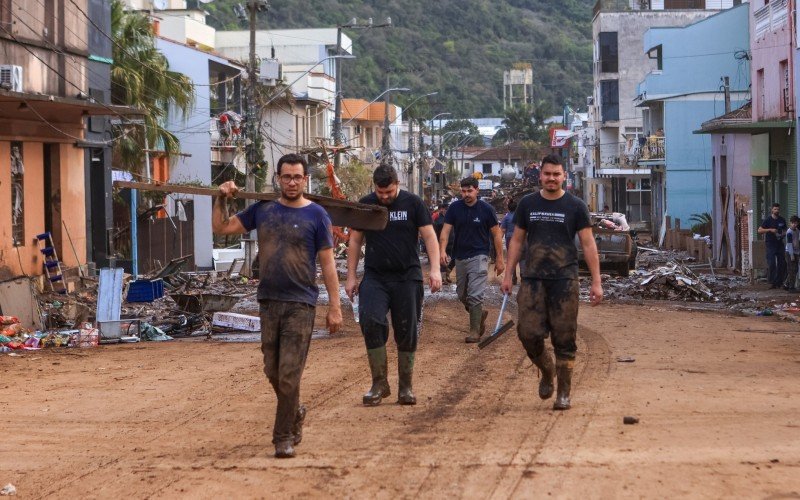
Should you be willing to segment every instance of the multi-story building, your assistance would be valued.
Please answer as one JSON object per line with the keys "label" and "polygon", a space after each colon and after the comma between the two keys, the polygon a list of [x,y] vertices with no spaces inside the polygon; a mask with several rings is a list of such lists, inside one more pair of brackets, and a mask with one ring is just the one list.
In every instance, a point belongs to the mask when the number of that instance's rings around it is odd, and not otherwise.
{"label": "multi-story building", "polygon": [[614,210],[625,213],[629,221],[650,226],[650,210],[645,208],[652,205],[649,182],[652,167],[629,161],[632,149],[642,137],[653,135],[657,131],[644,129],[641,112],[636,106],[637,86],[651,71],[657,70],[657,54],[643,53],[641,49],[646,31],[654,27],[684,26],[702,19],[741,2],[737,0],[598,0],[595,6],[592,27],[594,48],[593,95],[591,99],[595,143],[594,163],[588,170],[585,196],[599,206],[607,204]]}
{"label": "multi-story building", "polygon": [[649,182],[650,199],[648,204],[642,189],[642,203],[629,203],[627,210],[634,220],[644,220],[650,211],[653,229],[657,232],[665,214],[682,221],[687,228],[690,217],[713,212],[713,206],[719,190],[713,183],[712,153],[707,136],[692,133],[705,122],[724,113],[726,98],[729,107],[740,108],[749,98],[749,78],[746,64],[749,44],[748,26],[749,10],[745,3],[683,27],[654,27],[645,32],[642,53],[654,55],[657,65],[638,85],[636,102],[642,111],[644,129],[652,132],[643,137],[626,152],[639,169],[651,169],[650,177],[641,180]]}
{"label": "multi-story building", "polygon": [[1,0],[0,7],[0,114],[4,119],[0,125],[0,204],[4,207],[0,212],[0,279],[23,274],[42,275],[42,256],[37,245],[37,235],[46,231],[52,232],[54,246],[65,266],[84,264],[88,258],[106,256],[106,232],[110,227],[108,212],[94,211],[94,206],[108,209],[110,202],[110,173],[103,167],[109,165],[106,115],[120,120],[135,110],[109,105],[111,52],[108,39],[110,12],[105,2],[81,0],[59,4],[34,0]]}

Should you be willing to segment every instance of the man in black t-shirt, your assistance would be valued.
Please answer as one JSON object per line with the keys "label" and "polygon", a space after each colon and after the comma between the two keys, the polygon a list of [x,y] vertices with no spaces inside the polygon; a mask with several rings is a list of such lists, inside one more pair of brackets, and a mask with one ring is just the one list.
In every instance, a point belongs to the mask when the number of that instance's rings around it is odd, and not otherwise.
{"label": "man in black t-shirt", "polygon": [[470,323],[469,335],[464,340],[468,343],[477,343],[485,332],[488,312],[483,310],[483,296],[487,283],[491,240],[498,250],[498,257],[495,264],[496,273],[499,277],[503,273],[502,244],[502,236],[495,211],[488,203],[478,199],[478,180],[473,177],[467,177],[461,181],[461,189],[462,199],[452,202],[446,213],[444,226],[439,237],[441,265],[448,265],[449,254],[444,250],[447,246],[451,229],[455,233],[453,251],[456,264],[457,292],[459,298],[469,313]]}
{"label": "man in black t-shirt", "polygon": [[[423,306],[423,277],[418,250],[418,237],[422,235],[430,262],[430,287],[432,294],[440,289],[442,280],[439,268],[439,250],[430,214],[420,197],[400,190],[396,170],[390,166],[381,165],[373,173],[375,192],[361,199],[361,203],[381,205],[388,209],[389,219],[386,229],[379,231],[351,231],[348,249],[348,270],[345,290],[351,302],[356,294],[360,297],[359,321],[365,341],[373,384],[362,400],[364,405],[375,406],[391,394],[386,376],[388,371],[386,347],[388,336],[387,312],[391,312],[392,326],[398,350],[398,371],[399,379],[398,404],[417,404],[412,387],[412,377]],[[364,274],[361,284],[357,288],[357,270],[363,240],[366,240]]]}
{"label": "man in black t-shirt", "polygon": [[771,210],[771,214],[765,219],[757,230],[758,234],[764,234],[766,255],[769,273],[770,288],[779,288],[782,284],[786,274],[786,267],[783,242],[787,228],[786,220],[780,216],[780,203],[773,203]]}
{"label": "man in black t-shirt", "polygon": [[[585,202],[562,190],[565,174],[561,159],[555,155],[548,155],[543,159],[541,169],[542,191],[524,197],[519,203],[514,216],[515,230],[509,245],[507,268],[514,269],[524,251],[525,259],[521,269],[522,282],[517,295],[518,315],[518,336],[532,362],[541,370],[542,376],[539,386],[539,396],[547,400],[553,393],[553,378],[557,375],[557,396],[553,410],[565,410],[570,408],[571,379],[576,351],[577,316],[579,299],[578,254],[575,239],[577,233],[592,279],[590,298],[592,306],[599,304],[603,295],[600,275],[598,254],[592,231],[589,212]],[[511,276],[507,274],[501,286],[502,293],[510,293],[512,289]],[[550,335],[556,358],[555,364],[546,349],[544,341]]]}

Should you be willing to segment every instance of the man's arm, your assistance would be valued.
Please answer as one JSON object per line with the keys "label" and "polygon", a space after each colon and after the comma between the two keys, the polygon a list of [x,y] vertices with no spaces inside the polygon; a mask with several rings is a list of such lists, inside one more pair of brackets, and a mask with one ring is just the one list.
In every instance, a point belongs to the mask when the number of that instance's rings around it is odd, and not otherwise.
{"label": "man's arm", "polygon": [[357,271],[358,263],[360,259],[361,249],[363,242],[363,232],[351,229],[348,245],[347,262],[347,275],[345,289],[347,295],[352,302],[357,290]]}
{"label": "man's arm", "polygon": [[429,278],[431,292],[434,293],[441,289],[442,279],[440,270],[439,243],[436,239],[436,235],[432,225],[426,225],[419,228],[419,232],[424,241],[429,260],[430,267]]}
{"label": "man's arm", "polygon": [[334,258],[333,249],[330,247],[319,251],[319,257],[322,270],[324,283],[329,297],[329,304],[326,318],[327,328],[331,334],[336,333],[339,329],[342,323],[342,316],[339,292],[339,282]]}
{"label": "man's arm", "polygon": [[[517,226],[515,229],[509,242],[506,258],[506,269],[515,270],[521,256],[521,249],[526,237],[526,230]],[[511,293],[512,287],[512,273],[507,273],[502,282],[501,287],[501,291],[505,294]]]}
{"label": "man's arm", "polygon": [[226,205],[228,198],[233,198],[238,191],[238,187],[232,181],[228,181],[219,186],[219,190],[220,194],[215,199],[212,211],[212,232],[219,235],[245,234],[247,231],[236,214],[228,218]]}
{"label": "man's arm", "polygon": [[439,240],[439,246],[440,264],[446,266],[448,263],[449,257],[447,254],[446,250],[450,232],[452,227],[452,225],[446,222],[442,228]]}
{"label": "man's arm", "polygon": [[592,306],[596,306],[602,301],[603,295],[602,285],[600,273],[600,264],[598,252],[591,227],[586,227],[578,232],[579,239],[581,244],[585,260],[592,277],[592,282],[590,290],[590,299]]}
{"label": "man's arm", "polygon": [[504,259],[502,258],[503,254],[503,236],[501,231],[499,225],[496,225],[491,228],[491,232],[493,237],[495,249],[497,256],[495,263],[496,275],[499,276],[504,272],[505,268]]}
{"label": "man's arm", "polygon": [[768,228],[764,227],[765,220],[757,229],[757,234],[773,233],[777,233],[777,229],[775,228]]}

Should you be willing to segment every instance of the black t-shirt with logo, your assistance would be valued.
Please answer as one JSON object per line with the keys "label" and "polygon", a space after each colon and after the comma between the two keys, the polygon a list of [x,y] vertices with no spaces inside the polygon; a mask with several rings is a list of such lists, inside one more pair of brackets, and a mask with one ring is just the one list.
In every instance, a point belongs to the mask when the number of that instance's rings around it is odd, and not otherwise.
{"label": "black t-shirt with logo", "polygon": [[773,233],[771,232],[765,233],[765,246],[770,249],[775,250],[779,250],[783,248],[783,240],[787,227],[786,220],[780,216],[773,218],[771,214],[762,222],[761,227],[767,229],[776,229],[778,233]]}
{"label": "black t-shirt with logo", "polygon": [[539,192],[525,196],[519,203],[514,218],[515,225],[526,231],[525,267],[521,271],[521,277],[535,279],[578,279],[578,253],[575,240],[576,232],[591,226],[589,211],[585,203],[570,193],[566,193],[557,200],[546,200]]}
{"label": "black t-shirt with logo", "polygon": [[[433,224],[431,215],[419,196],[400,190],[397,197],[388,207],[389,220],[386,229],[379,231],[364,231],[366,244],[365,259],[365,276],[373,276],[385,281],[398,281],[413,280],[422,281],[423,277],[419,259],[418,232],[420,227]],[[361,203],[380,205],[377,195],[372,193],[360,199]]]}

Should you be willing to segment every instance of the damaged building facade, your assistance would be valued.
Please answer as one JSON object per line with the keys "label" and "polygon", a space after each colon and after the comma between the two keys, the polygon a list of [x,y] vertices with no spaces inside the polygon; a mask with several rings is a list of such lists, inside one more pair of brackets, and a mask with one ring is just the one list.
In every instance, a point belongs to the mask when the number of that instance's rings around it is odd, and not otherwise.
{"label": "damaged building facade", "polygon": [[52,234],[52,244],[64,265],[75,266],[95,257],[104,258],[107,254],[107,234],[110,229],[110,177],[105,116],[123,117],[129,110],[108,105],[110,85],[110,43],[97,43],[99,34],[91,22],[106,19],[99,27],[110,25],[110,7],[101,1],[45,2],[34,0],[0,1],[0,113],[5,119],[0,122],[0,205],[5,207],[0,212],[0,279],[23,275],[39,275],[43,273],[43,258],[38,235],[48,232]]}

